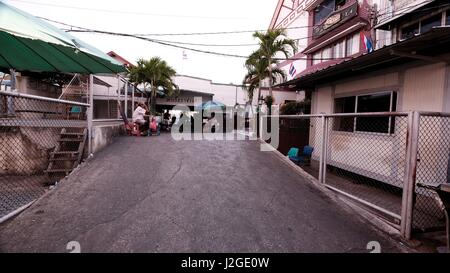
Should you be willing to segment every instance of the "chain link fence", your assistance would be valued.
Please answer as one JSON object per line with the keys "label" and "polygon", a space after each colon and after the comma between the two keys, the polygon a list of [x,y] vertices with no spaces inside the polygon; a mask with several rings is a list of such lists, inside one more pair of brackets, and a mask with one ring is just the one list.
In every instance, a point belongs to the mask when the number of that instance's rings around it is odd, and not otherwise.
{"label": "chain link fence", "polygon": [[407,142],[407,115],[367,115],[357,114],[359,115],[331,116],[327,118],[326,151],[325,161],[326,167],[324,184],[370,207],[382,216],[387,218],[396,225],[400,225],[402,204],[402,197],[405,171]]}
{"label": "chain link fence", "polygon": [[29,95],[0,91],[0,218],[40,197],[46,190],[50,184],[54,183],[56,178],[46,173],[49,163],[50,153],[53,152],[60,140],[60,134],[63,129],[67,132],[77,133],[87,128],[87,105]]}
{"label": "chain link fence", "polygon": [[[303,169],[329,188],[365,206],[389,221],[407,237],[410,231],[404,231],[405,226],[411,227],[412,232],[435,230],[445,228],[445,217],[442,203],[435,191],[428,187],[450,182],[450,115],[412,112],[408,113],[394,112],[390,113],[370,113],[290,116],[277,116],[280,120],[279,145],[278,150],[286,156],[291,148],[298,148],[300,154],[305,146],[312,147],[311,160],[306,164],[297,164]],[[412,202],[408,197],[411,185],[415,185]],[[417,161],[417,166],[412,168],[408,163]],[[417,142],[413,139],[414,132],[418,132]],[[413,221],[406,220],[411,212]],[[417,159],[411,151],[417,149]],[[416,122],[415,115],[419,116]]]}
{"label": "chain link fence", "polygon": [[420,115],[417,162],[416,181],[413,217],[413,228],[420,231],[425,231],[439,229],[445,227],[445,216],[443,212],[443,206],[435,191],[423,187],[423,185],[432,186],[437,186],[444,183],[450,183],[450,163],[449,159],[450,149],[450,117],[424,113]]}

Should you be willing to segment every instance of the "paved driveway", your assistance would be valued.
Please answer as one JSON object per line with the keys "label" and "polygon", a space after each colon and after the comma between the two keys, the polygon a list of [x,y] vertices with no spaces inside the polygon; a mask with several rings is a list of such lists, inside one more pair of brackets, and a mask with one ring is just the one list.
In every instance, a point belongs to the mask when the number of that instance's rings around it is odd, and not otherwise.
{"label": "paved driveway", "polygon": [[144,138],[122,137],[102,152],[53,191],[12,221],[0,227],[0,252],[66,252],[66,244],[70,241],[79,241],[82,252],[367,252],[366,246],[369,241],[379,241],[383,251],[394,252],[398,250],[390,240],[331,199],[297,174],[272,153],[260,152],[258,141],[175,141],[167,134],[158,137]]}

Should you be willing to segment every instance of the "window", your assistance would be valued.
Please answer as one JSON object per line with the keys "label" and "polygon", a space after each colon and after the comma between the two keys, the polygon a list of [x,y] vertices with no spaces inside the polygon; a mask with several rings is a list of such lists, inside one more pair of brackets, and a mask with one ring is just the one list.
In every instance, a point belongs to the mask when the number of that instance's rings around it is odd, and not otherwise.
{"label": "window", "polygon": [[343,58],[345,54],[344,47],[344,41],[342,41],[334,45],[333,50],[333,57],[336,58]]}
{"label": "window", "polygon": [[[344,97],[335,99],[335,113],[359,113],[382,112],[392,112],[396,111],[396,106],[397,96],[396,92],[385,92],[381,93],[358,96]],[[393,133],[395,125],[395,118],[381,116],[383,117],[336,117],[332,128],[337,131],[353,132],[355,131],[364,132],[387,133]]]}
{"label": "window", "polygon": [[359,45],[360,37],[359,33],[358,33],[346,39],[346,56],[350,56],[358,53],[360,44]]}
{"label": "window", "polygon": [[446,13],[446,25],[449,26],[450,24],[450,10],[447,10]]}
{"label": "window", "polygon": [[426,19],[425,19],[421,21],[421,26],[420,33],[422,33],[426,32],[430,30],[434,27],[437,26],[441,26],[442,20],[442,14],[439,14]]}
{"label": "window", "polygon": [[318,5],[314,11],[314,24],[315,26],[319,24],[326,18],[327,18],[330,13],[334,11],[335,7],[335,0],[324,0],[319,6]]}
{"label": "window", "polygon": [[416,23],[401,29],[401,39],[405,39],[413,37],[415,35],[419,34],[419,24],[418,22]]}
{"label": "window", "polygon": [[[357,113],[384,112],[390,112],[391,106],[391,93],[382,93],[380,94],[376,94],[361,96],[358,97]],[[389,133],[390,117],[357,117],[356,124],[356,131],[372,132],[385,133]]]}
{"label": "window", "polygon": [[313,59],[312,62],[313,65],[318,64],[321,62],[321,57],[322,59],[321,52],[322,51],[319,51],[315,52],[312,56]]}
{"label": "window", "polygon": [[[430,30],[434,27],[442,25],[443,13],[439,13],[439,14],[433,16],[425,19],[420,20],[420,22],[417,22],[411,25],[401,28],[401,34],[400,38],[403,39],[401,40],[410,38],[417,34],[426,32]],[[447,11],[446,22],[447,25],[449,25],[450,21],[449,15],[449,11]]]}
{"label": "window", "polygon": [[322,58],[321,62],[323,62],[327,61],[331,59],[332,49],[332,47],[326,47],[328,48],[324,48],[322,52]]}
{"label": "window", "polygon": [[[354,113],[355,111],[355,106],[356,98],[357,97],[353,96],[352,97],[348,97],[340,98],[335,99],[334,112],[337,113]],[[338,131],[353,132],[354,128],[354,117],[338,117],[334,119],[333,128],[334,130]]]}
{"label": "window", "polygon": [[337,10],[341,8],[345,5],[346,1],[347,0],[336,0],[335,7],[336,11]]}

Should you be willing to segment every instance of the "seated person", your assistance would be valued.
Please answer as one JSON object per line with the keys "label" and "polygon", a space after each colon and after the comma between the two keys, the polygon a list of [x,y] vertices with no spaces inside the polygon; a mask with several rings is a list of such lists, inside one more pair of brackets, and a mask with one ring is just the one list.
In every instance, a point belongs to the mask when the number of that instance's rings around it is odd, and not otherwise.
{"label": "seated person", "polygon": [[152,117],[151,119],[150,126],[149,135],[152,135],[152,132],[154,132],[158,135],[160,135],[160,126],[158,117]]}
{"label": "seated person", "polygon": [[141,131],[143,131],[148,130],[149,126],[148,122],[145,118],[147,112],[147,108],[145,104],[140,102],[139,101],[138,106],[133,113],[132,120],[133,122],[138,124],[139,126]]}

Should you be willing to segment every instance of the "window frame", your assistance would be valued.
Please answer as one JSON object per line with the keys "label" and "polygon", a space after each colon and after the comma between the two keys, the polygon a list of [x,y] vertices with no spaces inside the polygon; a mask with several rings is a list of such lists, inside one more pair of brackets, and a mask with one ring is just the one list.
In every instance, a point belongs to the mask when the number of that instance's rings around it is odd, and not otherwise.
{"label": "window frame", "polygon": [[[361,46],[361,42],[360,33],[358,32],[351,35],[349,35],[344,38],[345,44],[345,49],[344,47],[345,53],[345,57],[349,57],[358,54],[360,51]],[[352,40],[350,52],[349,53],[348,42],[350,40]],[[356,47],[356,50],[353,54],[352,50],[354,47],[354,46]],[[355,41],[357,41],[357,46],[352,44]]]}
{"label": "window frame", "polygon": [[[329,0],[333,2],[333,10],[329,11],[329,13],[318,21],[317,16],[316,10],[313,11],[313,25],[315,26],[319,25],[327,19],[325,18],[328,18],[330,14],[336,10],[336,0]],[[320,7],[324,10],[327,10],[328,8],[329,7],[322,5],[324,4],[322,3],[326,1],[321,1],[323,2],[318,6]]]}
{"label": "window frame", "polygon": [[322,59],[322,49],[321,49],[317,51],[312,54],[312,64],[313,66],[321,63],[322,62],[321,57]]}
{"label": "window frame", "polygon": [[422,17],[417,20],[401,25],[398,29],[398,41],[402,41],[408,38],[402,38],[403,34],[403,29],[418,23],[418,33],[415,35],[419,35],[423,33],[422,30],[422,21],[426,20],[432,17],[439,15],[441,15],[441,21],[440,26],[446,26],[446,15],[450,12],[450,8],[445,8],[438,11],[434,12],[433,12]]}
{"label": "window frame", "polygon": [[[352,95],[347,95],[335,97],[333,101],[333,113],[340,114],[335,112],[335,105],[336,99],[344,98],[349,97],[355,97],[355,103],[354,112],[346,112],[349,113],[353,113],[356,115],[363,112],[358,112],[358,105],[359,97],[375,95],[389,94],[390,98],[389,107],[389,112],[397,112],[398,106],[398,90],[391,90],[389,91],[382,91],[363,93]],[[387,132],[376,132],[357,130],[357,117],[355,116],[353,119],[353,130],[351,131],[338,130],[331,128],[334,132],[344,133],[363,134],[391,135],[395,134],[395,123],[392,122],[392,116],[389,116],[388,128]],[[394,103],[394,93],[396,100]],[[393,110],[395,106],[395,111]],[[384,111],[379,111],[382,112]]]}

